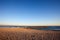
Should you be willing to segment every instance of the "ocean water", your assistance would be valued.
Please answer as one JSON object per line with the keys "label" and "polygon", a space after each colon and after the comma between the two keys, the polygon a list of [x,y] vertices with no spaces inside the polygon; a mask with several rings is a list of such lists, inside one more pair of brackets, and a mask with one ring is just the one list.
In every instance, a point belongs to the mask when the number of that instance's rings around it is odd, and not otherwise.
{"label": "ocean water", "polygon": [[46,28],[38,28],[38,30],[60,30],[60,26],[49,26]]}

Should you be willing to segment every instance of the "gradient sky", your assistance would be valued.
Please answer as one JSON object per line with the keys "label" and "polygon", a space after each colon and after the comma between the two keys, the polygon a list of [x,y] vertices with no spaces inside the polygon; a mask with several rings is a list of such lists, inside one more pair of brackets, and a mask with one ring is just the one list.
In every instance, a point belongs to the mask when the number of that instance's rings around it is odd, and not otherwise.
{"label": "gradient sky", "polygon": [[42,0],[43,1],[39,0],[0,0],[0,24],[6,25],[4,24],[11,25],[60,25],[60,1],[58,0],[48,0],[50,1],[44,0],[46,1]]}

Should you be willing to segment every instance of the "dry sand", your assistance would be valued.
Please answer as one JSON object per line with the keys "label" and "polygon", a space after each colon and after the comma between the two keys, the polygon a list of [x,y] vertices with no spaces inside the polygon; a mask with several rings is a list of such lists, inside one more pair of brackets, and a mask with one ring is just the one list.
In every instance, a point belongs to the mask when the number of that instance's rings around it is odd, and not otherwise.
{"label": "dry sand", "polygon": [[29,29],[21,28],[0,28],[0,40],[60,40],[60,31],[50,31],[38,30]]}

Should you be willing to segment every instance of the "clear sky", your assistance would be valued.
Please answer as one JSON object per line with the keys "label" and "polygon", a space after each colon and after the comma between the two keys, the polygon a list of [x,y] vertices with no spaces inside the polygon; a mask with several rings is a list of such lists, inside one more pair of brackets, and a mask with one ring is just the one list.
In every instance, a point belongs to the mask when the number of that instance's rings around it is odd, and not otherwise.
{"label": "clear sky", "polygon": [[0,24],[6,25],[4,24],[9,25],[60,25],[60,1],[58,0],[48,0],[50,1],[44,0],[46,1],[42,0],[0,0]]}

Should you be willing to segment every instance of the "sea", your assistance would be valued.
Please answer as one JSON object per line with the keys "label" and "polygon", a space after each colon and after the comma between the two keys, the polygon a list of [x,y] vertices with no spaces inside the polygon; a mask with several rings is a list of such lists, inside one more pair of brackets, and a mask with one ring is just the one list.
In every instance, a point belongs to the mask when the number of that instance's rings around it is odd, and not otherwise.
{"label": "sea", "polygon": [[40,30],[59,30],[60,32],[60,26],[49,26],[46,28],[37,28]]}

